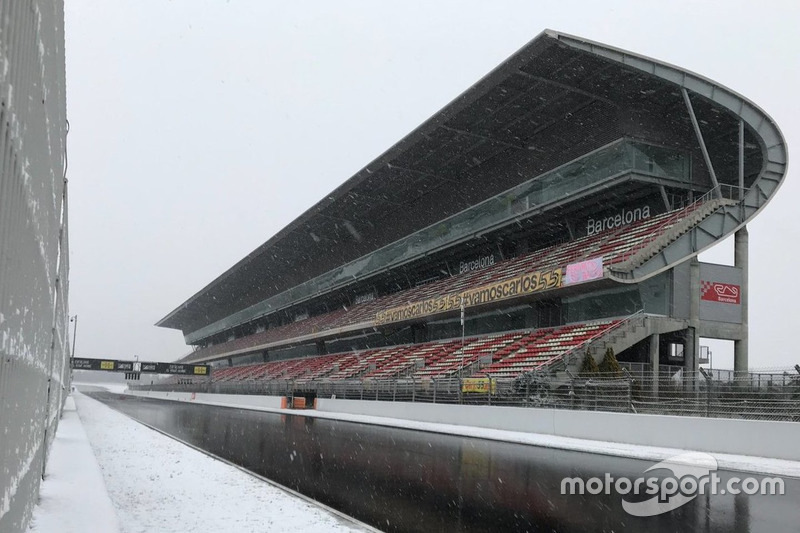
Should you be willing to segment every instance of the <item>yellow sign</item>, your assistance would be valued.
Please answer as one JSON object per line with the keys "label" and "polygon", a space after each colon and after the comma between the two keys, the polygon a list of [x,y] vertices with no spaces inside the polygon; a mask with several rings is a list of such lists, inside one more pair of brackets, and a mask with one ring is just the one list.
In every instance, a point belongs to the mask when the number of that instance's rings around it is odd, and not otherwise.
{"label": "yellow sign", "polygon": [[563,277],[562,267],[549,270],[527,273],[517,277],[457,293],[436,297],[378,312],[374,324],[379,325],[406,320],[461,308],[462,302],[465,308],[542,291],[562,287]]}
{"label": "yellow sign", "polygon": [[115,362],[113,361],[101,361],[100,365],[100,369],[103,370],[114,370],[115,368]]}
{"label": "yellow sign", "polygon": [[486,394],[489,390],[491,380],[491,393],[496,395],[496,380],[488,378],[466,378],[462,380],[462,392],[467,393],[482,393]]}
{"label": "yellow sign", "polygon": [[194,366],[194,374],[199,375],[206,375],[207,373],[207,368],[204,366]]}

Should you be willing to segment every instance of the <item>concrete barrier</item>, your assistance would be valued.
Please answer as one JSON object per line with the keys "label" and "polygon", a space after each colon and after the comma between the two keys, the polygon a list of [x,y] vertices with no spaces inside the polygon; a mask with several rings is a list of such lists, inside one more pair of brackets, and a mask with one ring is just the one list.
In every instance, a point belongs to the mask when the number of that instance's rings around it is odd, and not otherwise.
{"label": "concrete barrier", "polygon": [[231,407],[237,407],[251,409],[277,409],[286,408],[286,398],[281,396],[242,395],[180,392],[157,391],[127,391],[126,394],[141,397],[145,397],[157,399]]}
{"label": "concrete barrier", "polygon": [[[316,398],[314,403],[316,410],[323,413],[360,415],[538,434],[650,447],[682,449],[721,454],[741,455],[800,461],[800,423],[656,415],[493,406],[474,406],[442,404],[349,400]],[[175,392],[130,391],[131,395],[161,399],[258,410],[280,410],[290,407],[286,397]],[[314,416],[314,410],[302,410],[304,416]]]}
{"label": "concrete barrier", "polygon": [[541,434],[636,445],[683,449],[716,453],[743,455],[800,461],[800,423],[776,421],[761,421],[585,411],[489,406],[472,406],[437,404],[329,399],[317,399],[318,411],[355,414]]}

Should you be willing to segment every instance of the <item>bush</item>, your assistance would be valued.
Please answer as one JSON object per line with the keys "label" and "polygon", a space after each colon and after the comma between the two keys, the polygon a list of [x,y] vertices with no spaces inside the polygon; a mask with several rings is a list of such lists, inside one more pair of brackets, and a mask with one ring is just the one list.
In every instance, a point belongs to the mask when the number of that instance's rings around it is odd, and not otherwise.
{"label": "bush", "polygon": [[608,347],[605,353],[604,357],[599,366],[600,373],[608,375],[617,375],[621,374],[621,368],[616,358],[612,348]]}
{"label": "bush", "polygon": [[580,367],[579,375],[583,377],[588,377],[596,375],[599,371],[598,366],[594,358],[587,349],[584,357],[581,368]]}

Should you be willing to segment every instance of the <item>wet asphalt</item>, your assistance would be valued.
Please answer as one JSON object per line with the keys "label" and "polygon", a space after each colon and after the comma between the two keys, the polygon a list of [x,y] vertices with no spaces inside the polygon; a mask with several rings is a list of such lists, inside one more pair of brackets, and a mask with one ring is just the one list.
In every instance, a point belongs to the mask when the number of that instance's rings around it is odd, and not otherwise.
{"label": "wet asphalt", "polygon": [[[578,495],[562,494],[562,481],[564,477],[603,478],[608,473],[615,477],[638,478],[653,462],[561,450],[308,417],[138,398],[94,391],[91,396],[128,415],[307,496],[384,531],[403,532],[556,531],[560,532],[643,531],[650,533],[683,531],[714,532],[800,531],[800,479],[784,477],[785,495],[700,495],[678,508],[654,517],[634,517],[624,511],[619,493]],[[717,474],[724,484],[730,478],[751,475],[720,470]]]}

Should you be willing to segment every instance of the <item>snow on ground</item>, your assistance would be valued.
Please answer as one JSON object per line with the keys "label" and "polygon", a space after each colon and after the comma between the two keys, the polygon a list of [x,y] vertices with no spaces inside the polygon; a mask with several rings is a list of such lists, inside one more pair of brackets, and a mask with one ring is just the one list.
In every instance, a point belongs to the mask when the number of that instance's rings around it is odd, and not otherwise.
{"label": "snow on ground", "polygon": [[202,533],[294,531],[314,532],[361,531],[365,529],[330,512],[153,430],[76,391],[74,396],[78,411],[66,410],[56,435],[46,480],[42,485],[40,503],[36,509],[30,530],[39,533]]}
{"label": "snow on ground", "polygon": [[[116,533],[120,531],[119,525],[114,507],[106,491],[102,473],[98,465],[78,415],[73,397],[71,396],[66,399],[63,415],[59,423],[50,454],[45,481],[41,485],[39,501],[35,509],[30,531],[45,533],[57,532]],[[91,516],[86,512],[91,507]]]}
{"label": "snow on ground", "polygon": [[[356,531],[369,529],[346,521],[336,515],[142,425],[94,400],[79,393],[69,398],[51,452],[47,477],[43,484],[30,531],[38,533],[210,533],[278,531]],[[312,411],[292,411],[293,414],[541,446],[661,461],[684,451],[472,427],[370,416]],[[767,458],[714,454],[721,468],[800,477],[800,463]],[[103,387],[120,393],[126,387],[114,384]],[[261,408],[256,410],[282,412],[274,409]]]}

